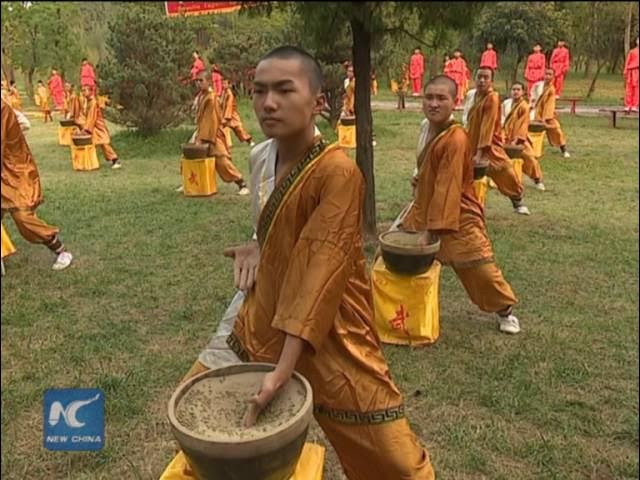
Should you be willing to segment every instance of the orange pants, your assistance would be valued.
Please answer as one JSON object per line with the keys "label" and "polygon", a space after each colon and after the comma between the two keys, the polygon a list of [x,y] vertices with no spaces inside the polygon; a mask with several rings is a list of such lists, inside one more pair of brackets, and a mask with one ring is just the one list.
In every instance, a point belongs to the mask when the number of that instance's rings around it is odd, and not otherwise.
{"label": "orange pants", "polygon": [[244,129],[242,123],[239,121],[232,121],[228,123],[228,128],[232,129],[239,141],[244,142],[250,142],[252,138],[250,134]]}
{"label": "orange pants", "polygon": [[552,146],[557,147],[566,146],[566,138],[557,119],[553,119],[545,122],[547,126],[546,131],[549,142]]}
{"label": "orange pants", "polygon": [[[428,453],[419,443],[406,418],[376,425],[350,424],[334,421],[319,413],[316,418],[338,455],[347,478],[351,480],[391,479],[396,480],[434,480],[435,476]],[[181,382],[209,369],[199,361],[196,361]]]}
{"label": "orange pants", "polygon": [[527,143],[524,145],[524,149],[522,153],[523,165],[523,173],[529,177],[534,180],[542,180],[543,176],[542,171],[539,160],[536,157],[532,146]]}
{"label": "orange pants", "polygon": [[[62,250],[62,245],[58,238],[59,228],[49,225],[39,218],[37,216],[34,210],[10,210],[9,213],[12,217],[18,230],[22,236],[26,240],[31,243],[38,244],[43,244],[52,250],[58,253]],[[2,209],[1,215],[3,218],[7,211]]]}
{"label": "orange pants", "polygon": [[96,147],[101,147],[105,160],[109,161],[113,161],[118,159],[118,155],[117,154],[110,144],[96,144]]}
{"label": "orange pants", "polygon": [[492,313],[502,312],[513,306],[518,302],[510,286],[504,278],[501,271],[493,260],[489,263],[486,263],[466,268],[461,268],[454,266],[453,268],[468,294],[472,302],[485,312]]}
{"label": "orange pants", "polygon": [[502,194],[515,201],[518,201],[522,199],[524,189],[516,174],[512,164],[507,159],[499,158],[491,156],[489,159],[490,163],[487,172],[487,176],[491,178],[495,183],[498,189]]}

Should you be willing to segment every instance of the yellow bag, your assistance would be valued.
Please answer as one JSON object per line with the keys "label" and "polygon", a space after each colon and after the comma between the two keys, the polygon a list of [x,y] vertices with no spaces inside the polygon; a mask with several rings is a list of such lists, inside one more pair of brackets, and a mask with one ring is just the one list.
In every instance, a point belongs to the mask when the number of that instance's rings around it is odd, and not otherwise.
{"label": "yellow bag", "polygon": [[16,249],[4,227],[1,223],[1,257],[3,258],[14,253]]}
{"label": "yellow bag", "polygon": [[59,145],[66,146],[70,146],[72,143],[72,135],[75,127],[66,127],[58,126],[58,137]]}
{"label": "yellow bag", "polygon": [[[323,472],[325,448],[319,445],[311,443],[305,443],[299,460],[294,473],[290,480],[322,480]],[[181,450],[174,458],[160,477],[160,480],[198,480],[186,460],[184,453]]]}
{"label": "yellow bag", "polygon": [[183,184],[183,192],[185,196],[209,196],[217,193],[217,184],[215,168],[215,157],[199,159],[187,159],[182,156],[181,165]]}
{"label": "yellow bag", "polygon": [[489,186],[488,177],[485,176],[480,179],[474,181],[474,188],[476,196],[480,203],[484,206],[486,200],[486,196]]}
{"label": "yellow bag", "polygon": [[544,148],[544,140],[545,132],[544,131],[540,132],[530,132],[528,133],[532,143],[535,156],[539,158],[543,156]]}
{"label": "yellow bag", "polygon": [[517,159],[512,159],[512,164],[519,182],[522,183],[523,167],[523,159],[521,158],[515,158]]}
{"label": "yellow bag", "polygon": [[381,256],[374,263],[372,275],[373,295],[376,327],[381,340],[385,343],[405,345],[423,345],[435,343],[439,336],[439,279],[441,267],[440,263],[435,261],[429,270],[423,274],[412,276],[399,275],[388,271]]}
{"label": "yellow bag", "polygon": [[338,140],[339,146],[346,148],[356,148],[356,125],[343,125],[340,121],[337,126]]}
{"label": "yellow bag", "polygon": [[86,171],[95,170],[100,168],[95,146],[94,144],[83,146],[75,146],[72,141],[70,147],[73,170],[80,171]]}

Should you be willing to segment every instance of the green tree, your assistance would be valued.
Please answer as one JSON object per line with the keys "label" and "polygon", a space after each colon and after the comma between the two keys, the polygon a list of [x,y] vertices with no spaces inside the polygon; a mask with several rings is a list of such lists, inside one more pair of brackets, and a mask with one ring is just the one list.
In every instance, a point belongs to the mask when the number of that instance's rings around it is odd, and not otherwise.
{"label": "green tree", "polygon": [[[516,82],[520,66],[530,53],[535,42],[540,42],[545,50],[551,51],[557,40],[564,35],[568,27],[567,19],[552,2],[497,2],[489,8],[484,9],[474,28],[473,42],[478,48],[483,47],[487,41],[491,41],[500,53],[502,70],[511,71],[511,83]],[[510,88],[508,83],[505,88]]]}
{"label": "green tree", "polygon": [[65,75],[74,75],[74,65],[78,64],[81,56],[80,45],[74,32],[78,27],[78,7],[72,3],[62,5],[55,2],[2,2],[2,20],[3,60],[8,59],[26,74],[26,83],[28,96],[33,97],[34,74],[38,73],[48,76],[51,68],[57,68]]}
{"label": "green tree", "polygon": [[[434,43],[438,43],[450,29],[458,29],[469,25],[473,16],[481,7],[473,2],[325,2],[297,2],[277,5],[281,8],[291,9],[301,20],[302,28],[308,43],[314,46],[313,51],[323,53],[333,51],[334,58],[342,54],[335,41],[350,33],[351,39],[351,53],[356,81],[355,103],[357,140],[356,161],[365,178],[366,188],[364,211],[364,225],[365,233],[372,236],[376,234],[375,186],[373,162],[372,129],[372,119],[370,98],[371,54],[374,49],[379,48],[385,35],[408,35],[414,38],[421,38],[422,32],[431,31]],[[268,15],[276,2],[263,2],[262,6],[249,9]],[[407,29],[408,19],[417,18],[417,33]]]}
{"label": "green tree", "polygon": [[164,128],[179,125],[187,116],[193,93],[189,87],[180,83],[179,78],[190,70],[190,55],[185,55],[185,46],[191,45],[192,34],[184,18],[167,18],[163,13],[161,4],[149,2],[128,4],[109,25],[110,33],[108,40],[109,56],[101,70],[101,86],[121,108],[109,115],[114,121],[135,128],[145,136]]}

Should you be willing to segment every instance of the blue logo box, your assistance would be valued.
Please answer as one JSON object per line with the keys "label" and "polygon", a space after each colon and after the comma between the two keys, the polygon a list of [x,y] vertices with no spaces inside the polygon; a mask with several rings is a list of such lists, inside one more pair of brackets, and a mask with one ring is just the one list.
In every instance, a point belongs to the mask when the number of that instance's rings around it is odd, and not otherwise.
{"label": "blue logo box", "polygon": [[100,389],[47,389],[44,395],[44,447],[49,450],[60,451],[82,451],[101,450],[104,445],[104,413],[105,403],[104,392]]}

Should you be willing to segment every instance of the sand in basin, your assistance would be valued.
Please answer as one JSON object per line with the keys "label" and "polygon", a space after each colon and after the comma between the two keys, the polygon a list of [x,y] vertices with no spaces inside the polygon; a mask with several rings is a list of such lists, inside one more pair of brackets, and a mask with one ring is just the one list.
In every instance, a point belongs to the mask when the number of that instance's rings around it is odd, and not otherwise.
{"label": "sand in basin", "polygon": [[391,234],[386,235],[384,239],[386,244],[398,247],[408,247],[425,246],[429,243],[419,242],[419,239],[425,238],[415,233],[411,233],[398,231]]}
{"label": "sand in basin", "polygon": [[242,423],[248,407],[247,401],[259,391],[265,372],[245,372],[228,376],[205,378],[192,386],[182,398],[176,408],[176,417],[179,423],[189,430],[199,435],[218,441],[245,441],[261,437],[283,425],[303,408],[305,397],[305,390],[302,384],[293,378],[285,385],[271,402],[259,415],[256,424],[248,429]]}

